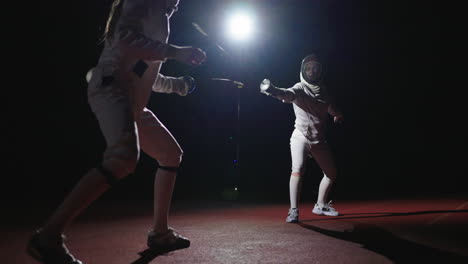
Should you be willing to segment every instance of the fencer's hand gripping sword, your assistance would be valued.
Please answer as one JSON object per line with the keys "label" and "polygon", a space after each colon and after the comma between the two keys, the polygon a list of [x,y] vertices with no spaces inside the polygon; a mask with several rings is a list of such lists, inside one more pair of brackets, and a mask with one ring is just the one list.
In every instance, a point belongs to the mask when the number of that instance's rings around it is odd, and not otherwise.
{"label": "fencer's hand gripping sword", "polygon": [[268,94],[267,91],[270,87],[271,83],[271,81],[269,79],[264,79],[260,85],[260,92],[266,94]]}

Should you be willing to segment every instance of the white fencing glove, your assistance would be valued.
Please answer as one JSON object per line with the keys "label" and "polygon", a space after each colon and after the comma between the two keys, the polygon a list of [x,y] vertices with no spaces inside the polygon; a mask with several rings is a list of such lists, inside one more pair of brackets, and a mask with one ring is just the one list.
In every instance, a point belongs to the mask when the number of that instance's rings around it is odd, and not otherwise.
{"label": "white fencing glove", "polygon": [[268,93],[268,90],[271,90],[271,86],[274,86],[270,83],[272,82],[268,79],[264,79],[260,85],[260,92],[266,94],[266,95],[270,95],[270,93]]}
{"label": "white fencing glove", "polygon": [[270,96],[276,96],[281,94],[281,90],[272,84],[270,80],[268,79],[264,79],[260,85],[260,92]]}

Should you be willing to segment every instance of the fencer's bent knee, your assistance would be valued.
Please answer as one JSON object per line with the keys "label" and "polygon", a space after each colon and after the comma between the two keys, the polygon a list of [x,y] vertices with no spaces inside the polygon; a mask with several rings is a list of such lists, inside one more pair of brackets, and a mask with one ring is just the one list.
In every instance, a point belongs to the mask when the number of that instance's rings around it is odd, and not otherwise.
{"label": "fencer's bent knee", "polygon": [[120,180],[126,177],[130,174],[133,173],[136,167],[138,159],[135,157],[129,158],[116,157],[112,158],[108,158],[104,160],[102,165],[98,166],[98,170],[106,177],[107,182],[111,185],[113,185]]}
{"label": "fencer's bent knee", "polygon": [[324,173],[324,176],[330,179],[331,181],[335,181],[337,177],[337,174],[336,170],[332,170],[334,171],[329,171],[328,173]]}
{"label": "fencer's bent knee", "polygon": [[115,172],[116,176],[120,179],[123,178],[132,173],[133,173],[136,168],[137,162],[137,158],[129,158],[125,157],[127,158],[119,158],[111,160],[107,160],[109,161],[106,163],[112,165],[110,166],[112,171],[117,171]]}
{"label": "fencer's bent knee", "polygon": [[179,168],[179,166],[182,160],[183,152],[179,147],[179,149],[180,151],[176,153],[171,154],[170,157],[168,154],[167,157],[168,157],[166,161],[165,159],[165,162],[159,161],[159,164],[158,169],[159,169],[170,172],[177,172]]}
{"label": "fencer's bent knee", "polygon": [[183,154],[183,153],[182,149],[178,148],[174,148],[172,151],[168,152],[164,155],[161,157],[159,157],[158,162],[161,168],[162,167],[179,167],[180,164],[182,160]]}
{"label": "fencer's bent knee", "polygon": [[139,157],[139,149],[137,143],[133,144],[126,144],[116,145],[108,148],[105,153],[102,166],[111,172],[111,173],[116,180],[122,179],[135,171]]}
{"label": "fencer's bent knee", "polygon": [[299,164],[293,163],[295,164],[292,164],[291,172],[291,176],[295,176],[300,177],[303,175],[304,175],[306,169],[304,164]]}
{"label": "fencer's bent knee", "polygon": [[113,186],[117,184],[118,182],[118,178],[114,176],[114,175],[111,171],[106,168],[101,164],[99,164],[96,168],[98,172],[102,174],[104,177],[108,185]]}

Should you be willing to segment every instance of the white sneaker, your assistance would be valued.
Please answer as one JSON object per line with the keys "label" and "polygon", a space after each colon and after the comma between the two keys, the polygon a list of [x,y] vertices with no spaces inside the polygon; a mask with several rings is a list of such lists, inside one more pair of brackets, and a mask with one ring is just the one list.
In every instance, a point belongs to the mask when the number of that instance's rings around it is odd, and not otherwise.
{"label": "white sneaker", "polygon": [[331,201],[325,204],[321,207],[317,204],[316,203],[313,209],[312,212],[319,215],[336,216],[340,215],[339,214],[332,206]]}
{"label": "white sneaker", "polygon": [[297,223],[299,222],[298,217],[299,219],[299,210],[296,208],[290,208],[286,220],[287,223]]}

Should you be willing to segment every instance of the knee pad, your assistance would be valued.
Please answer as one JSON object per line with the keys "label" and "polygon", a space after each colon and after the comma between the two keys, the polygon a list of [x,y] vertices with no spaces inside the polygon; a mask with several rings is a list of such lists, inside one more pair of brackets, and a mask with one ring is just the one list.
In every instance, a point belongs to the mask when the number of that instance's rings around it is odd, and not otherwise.
{"label": "knee pad", "polygon": [[171,172],[177,172],[179,168],[179,167],[162,166],[158,166],[158,170],[159,169]]}
{"label": "knee pad", "polygon": [[109,170],[105,168],[104,168],[102,164],[99,164],[96,168],[101,174],[105,176],[108,185],[109,185],[112,187],[116,185],[119,181],[119,179],[113,175],[113,173]]}

